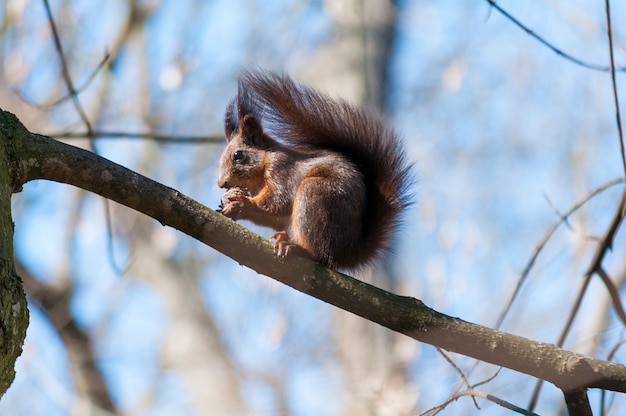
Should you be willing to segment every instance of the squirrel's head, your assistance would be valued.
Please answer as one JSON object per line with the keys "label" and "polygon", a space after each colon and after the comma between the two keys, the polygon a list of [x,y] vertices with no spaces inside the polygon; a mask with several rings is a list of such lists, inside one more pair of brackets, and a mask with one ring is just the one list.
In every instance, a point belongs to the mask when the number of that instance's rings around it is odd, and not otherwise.
{"label": "squirrel's head", "polygon": [[242,115],[241,106],[236,116],[234,109],[236,105],[233,99],[227,110],[225,120],[225,133],[227,145],[221,157],[218,182],[219,187],[224,188],[241,187],[254,193],[263,186],[267,152],[276,143],[264,133],[259,119],[251,112]]}

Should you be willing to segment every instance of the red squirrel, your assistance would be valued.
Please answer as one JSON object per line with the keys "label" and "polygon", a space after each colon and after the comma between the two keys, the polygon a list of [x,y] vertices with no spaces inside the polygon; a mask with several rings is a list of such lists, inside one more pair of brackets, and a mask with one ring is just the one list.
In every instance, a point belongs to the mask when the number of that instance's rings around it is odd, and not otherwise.
{"label": "red squirrel", "polygon": [[274,249],[280,258],[294,251],[305,254],[333,269],[357,269],[373,261],[387,248],[398,226],[399,216],[410,203],[411,166],[407,163],[404,148],[393,130],[386,127],[381,119],[342,100],[335,100],[309,87],[298,84],[287,76],[255,69],[244,71],[239,79],[237,96],[228,105],[225,117],[225,133],[227,145],[220,159],[218,186],[227,189],[221,200],[221,213],[234,220],[247,219],[256,224],[273,228]]}

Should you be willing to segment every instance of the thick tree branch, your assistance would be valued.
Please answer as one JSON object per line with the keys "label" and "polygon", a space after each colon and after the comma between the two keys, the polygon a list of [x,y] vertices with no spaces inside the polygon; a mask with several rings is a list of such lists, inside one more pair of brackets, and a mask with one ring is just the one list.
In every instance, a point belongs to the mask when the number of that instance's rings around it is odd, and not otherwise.
{"label": "thick tree branch", "polygon": [[[15,362],[22,351],[22,347],[25,337],[29,319],[26,299],[21,280],[15,271],[13,245],[13,224],[11,216],[11,197],[13,190],[10,166],[13,156],[9,147],[7,139],[13,132],[13,123],[6,125],[1,117],[0,122],[0,398],[4,394],[15,378]],[[0,111],[0,117],[4,114]]]}
{"label": "thick tree branch", "polygon": [[268,241],[210,209],[174,190],[87,151],[30,133],[10,113],[0,112],[0,125],[8,126],[12,134],[4,138],[12,149],[13,187],[17,192],[26,181],[44,179],[71,184],[90,191],[146,214],[203,242],[242,264],[303,292],[393,330],[438,347],[550,381],[566,393],[593,387],[626,393],[626,366],[587,357],[563,350],[552,344],[542,343],[474,324],[442,314],[429,308],[417,299],[393,294],[342,274],[331,271],[318,264],[302,258],[289,258],[283,261],[277,259]]}

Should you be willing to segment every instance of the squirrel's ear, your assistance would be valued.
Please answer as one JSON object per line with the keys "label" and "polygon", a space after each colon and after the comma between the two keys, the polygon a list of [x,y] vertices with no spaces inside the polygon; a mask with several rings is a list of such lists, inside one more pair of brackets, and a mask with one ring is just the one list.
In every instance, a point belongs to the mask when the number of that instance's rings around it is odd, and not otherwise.
{"label": "squirrel's ear", "polygon": [[263,132],[263,129],[259,120],[253,113],[246,114],[241,120],[239,124],[242,141],[246,144],[253,147],[261,149],[268,149],[275,146],[276,144],[272,139]]}
{"label": "squirrel's ear", "polygon": [[240,132],[243,138],[251,141],[253,143],[258,145],[257,140],[262,140],[263,134],[262,126],[257,118],[254,114],[251,113],[244,115],[240,122]]}
{"label": "squirrel's ear", "polygon": [[236,104],[236,100],[232,99],[229,103],[225,114],[224,125],[225,136],[227,141],[230,141],[238,128],[238,121],[236,109],[235,110]]}

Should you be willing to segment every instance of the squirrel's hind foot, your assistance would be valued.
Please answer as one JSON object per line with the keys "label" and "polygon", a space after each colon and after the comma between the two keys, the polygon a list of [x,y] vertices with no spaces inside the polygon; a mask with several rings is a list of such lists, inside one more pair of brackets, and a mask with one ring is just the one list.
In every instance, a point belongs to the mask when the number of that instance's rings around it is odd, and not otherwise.
{"label": "squirrel's hind foot", "polygon": [[270,237],[275,240],[274,245],[274,250],[279,258],[284,258],[288,255],[290,256],[294,254],[305,257],[312,258],[311,254],[302,247],[290,239],[290,238],[286,231],[277,231]]}

